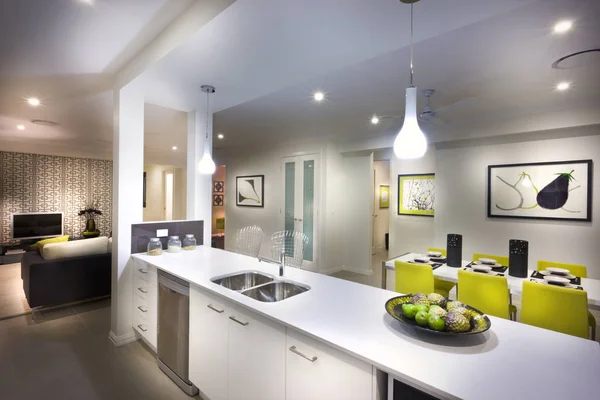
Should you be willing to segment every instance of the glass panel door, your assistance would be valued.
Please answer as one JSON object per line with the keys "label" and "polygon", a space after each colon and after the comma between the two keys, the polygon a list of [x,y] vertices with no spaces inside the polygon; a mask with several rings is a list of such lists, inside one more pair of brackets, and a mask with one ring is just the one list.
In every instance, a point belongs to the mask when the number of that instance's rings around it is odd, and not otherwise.
{"label": "glass panel door", "polygon": [[304,173],[303,201],[302,231],[305,233],[309,240],[304,252],[304,259],[308,261],[313,261],[314,225],[314,215],[313,211],[314,203],[314,160],[306,160],[304,163]]}

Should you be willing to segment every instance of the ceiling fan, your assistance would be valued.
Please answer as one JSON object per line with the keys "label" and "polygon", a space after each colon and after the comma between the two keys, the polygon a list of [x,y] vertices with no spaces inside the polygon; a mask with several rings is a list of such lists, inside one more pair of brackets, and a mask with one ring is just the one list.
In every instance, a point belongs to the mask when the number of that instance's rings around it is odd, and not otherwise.
{"label": "ceiling fan", "polygon": [[431,98],[436,91],[433,89],[425,89],[421,92],[425,98],[426,102],[422,112],[419,114],[418,118],[420,122],[431,123],[438,125],[444,125],[443,115],[454,112],[455,113],[462,109],[472,108],[477,101],[477,97],[467,97],[458,101],[434,110],[430,103]]}

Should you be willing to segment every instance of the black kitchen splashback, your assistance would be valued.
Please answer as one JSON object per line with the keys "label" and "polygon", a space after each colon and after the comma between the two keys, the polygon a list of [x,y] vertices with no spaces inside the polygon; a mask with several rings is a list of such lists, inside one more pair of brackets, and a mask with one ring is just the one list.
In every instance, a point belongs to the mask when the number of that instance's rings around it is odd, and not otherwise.
{"label": "black kitchen splashback", "polygon": [[146,252],[150,238],[157,237],[157,230],[164,229],[168,229],[168,236],[160,238],[163,245],[163,249],[167,249],[167,243],[170,236],[179,236],[181,240],[188,234],[194,234],[198,245],[203,245],[203,236],[204,222],[200,220],[192,220],[188,221],[176,221],[154,222],[138,224],[132,224],[131,254]]}

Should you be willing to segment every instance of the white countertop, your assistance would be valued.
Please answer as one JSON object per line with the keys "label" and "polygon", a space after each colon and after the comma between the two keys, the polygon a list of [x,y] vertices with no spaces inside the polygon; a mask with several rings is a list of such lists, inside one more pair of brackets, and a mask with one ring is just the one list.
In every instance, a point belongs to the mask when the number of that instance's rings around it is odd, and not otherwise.
{"label": "white countertop", "polygon": [[[585,278],[581,278],[581,287],[587,292],[588,300],[588,305],[593,308],[600,308],[600,280]],[[450,267],[445,264],[433,271],[434,275],[440,279],[452,282],[458,282],[458,272],[459,268]],[[521,278],[510,276],[507,271],[505,274],[510,292],[519,295],[522,293],[522,282],[528,279],[534,270],[529,269],[528,272],[528,278]],[[404,261],[412,260],[416,257],[423,255],[419,253],[408,253],[385,262],[385,264],[387,269],[394,270],[394,264],[395,260]],[[463,267],[469,264],[472,261],[463,260],[462,263]]]}
{"label": "white countertop", "polygon": [[[201,245],[196,251],[154,256],[139,254],[133,256],[154,265],[158,268],[224,297],[251,310],[328,344],[369,363],[403,381],[442,398],[478,399],[590,399],[600,393],[600,345],[595,342],[493,317],[491,329],[484,334],[462,338],[440,337],[406,328],[387,314],[384,308],[385,302],[398,294],[392,292],[290,267],[285,270],[285,278],[311,286],[311,290],[276,303],[263,303],[212,283],[210,278],[244,270],[257,270],[276,276],[279,267],[245,256]],[[555,372],[558,379],[553,379],[550,372]]]}

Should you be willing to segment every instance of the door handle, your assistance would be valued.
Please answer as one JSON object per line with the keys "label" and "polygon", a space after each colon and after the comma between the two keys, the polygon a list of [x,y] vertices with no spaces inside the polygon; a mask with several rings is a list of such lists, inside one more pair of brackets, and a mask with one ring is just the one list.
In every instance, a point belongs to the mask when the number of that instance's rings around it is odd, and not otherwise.
{"label": "door handle", "polygon": [[148,312],[147,311],[147,308],[143,306],[138,306],[137,308],[144,313]]}
{"label": "door handle", "polygon": [[138,287],[138,290],[143,293],[145,293],[143,294],[147,293],[147,290],[145,290],[141,287]]}
{"label": "door handle", "polygon": [[211,304],[208,304],[207,307],[212,310],[218,313],[222,313],[225,311],[222,309],[220,310],[215,307]]}
{"label": "door handle", "polygon": [[137,270],[144,274],[147,274],[148,272],[148,270],[143,268],[141,268]]}
{"label": "door handle", "polygon": [[148,329],[143,327],[145,326],[141,324],[137,326],[141,331],[142,329],[142,332],[146,332],[147,330]]}
{"label": "door handle", "polygon": [[246,326],[250,323],[248,322],[243,322],[239,320],[234,316],[231,316],[228,318],[236,322],[241,325]]}
{"label": "door handle", "polygon": [[316,361],[318,359],[317,356],[309,357],[301,352],[297,350],[296,346],[292,346],[288,349],[292,352],[298,355],[299,355],[309,361],[312,362]]}

